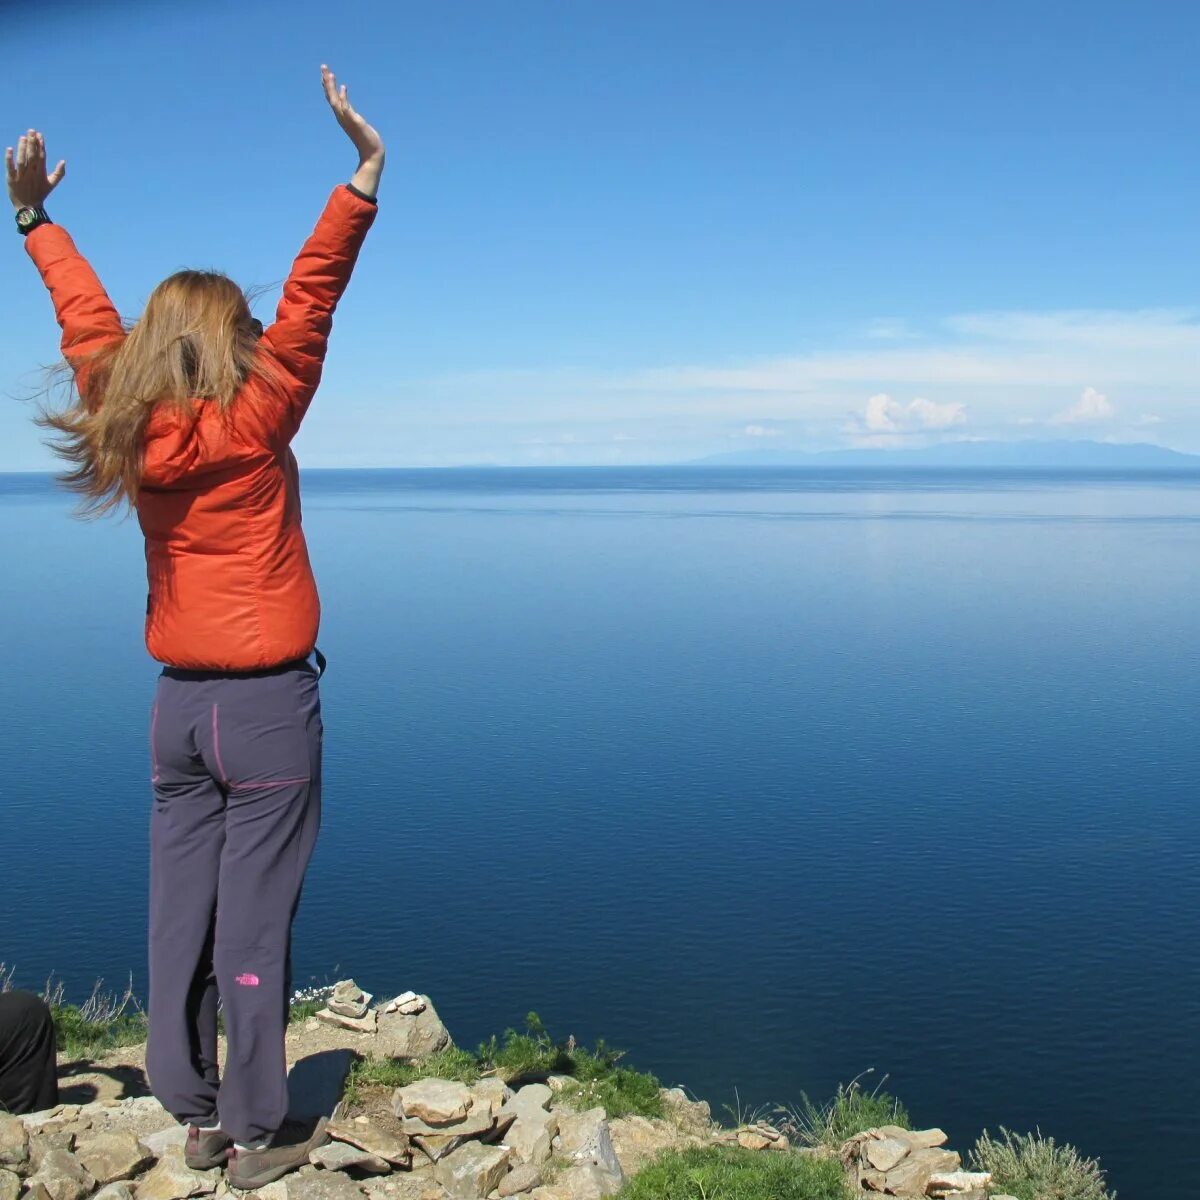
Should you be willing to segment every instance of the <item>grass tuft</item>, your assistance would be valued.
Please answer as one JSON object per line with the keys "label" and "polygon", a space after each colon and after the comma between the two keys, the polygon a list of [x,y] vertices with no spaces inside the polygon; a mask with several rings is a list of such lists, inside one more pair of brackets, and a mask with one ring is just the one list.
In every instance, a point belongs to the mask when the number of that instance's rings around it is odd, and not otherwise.
{"label": "grass tuft", "polygon": [[1011,1193],[1020,1200],[1114,1200],[1115,1194],[1108,1190],[1102,1170],[1096,1160],[1085,1158],[1070,1144],[1056,1144],[1053,1138],[1044,1137],[1038,1132],[1019,1136],[1001,1126],[999,1140],[984,1131],[970,1155],[972,1169],[992,1172],[994,1191]]}
{"label": "grass tuft", "polygon": [[474,1083],[481,1077],[482,1071],[478,1059],[468,1051],[452,1046],[424,1059],[414,1061],[386,1058],[364,1058],[357,1061],[351,1069],[344,1092],[344,1099],[350,1106],[359,1103],[364,1089],[376,1087],[391,1089],[406,1086],[420,1079],[433,1077],[454,1080],[468,1084]]}
{"label": "grass tuft", "polygon": [[624,1052],[612,1050],[601,1040],[591,1050],[576,1044],[573,1038],[556,1043],[536,1013],[529,1013],[524,1033],[511,1029],[482,1043],[474,1054],[454,1046],[424,1060],[364,1059],[355,1065],[348,1080],[345,1098],[352,1105],[360,1101],[363,1089],[374,1086],[395,1088],[430,1076],[457,1080],[470,1084],[484,1075],[496,1076],[515,1086],[557,1074],[572,1076],[572,1082],[560,1093],[564,1102],[580,1109],[602,1104],[611,1118],[635,1113],[652,1118],[664,1115],[659,1082],[655,1076],[619,1064]]}
{"label": "grass tuft", "polygon": [[138,1044],[147,1040],[147,1018],[132,990],[132,977],[123,993],[103,991],[103,981],[98,979],[89,998],[81,1006],[65,1002],[65,985],[51,977],[47,982],[43,997],[50,1009],[55,1023],[58,1053],[72,1060],[95,1058],[119,1047]]}
{"label": "grass tuft", "polygon": [[815,1156],[751,1151],[726,1146],[667,1153],[637,1174],[619,1193],[619,1200],[846,1200],[849,1194],[843,1171],[838,1161]]}
{"label": "grass tuft", "polygon": [[861,1075],[846,1085],[839,1084],[835,1097],[822,1104],[816,1104],[803,1092],[800,1105],[777,1110],[780,1115],[779,1128],[800,1145],[836,1151],[850,1138],[868,1129],[888,1124],[911,1129],[909,1114],[901,1102],[882,1090],[886,1075],[871,1092],[862,1088]]}

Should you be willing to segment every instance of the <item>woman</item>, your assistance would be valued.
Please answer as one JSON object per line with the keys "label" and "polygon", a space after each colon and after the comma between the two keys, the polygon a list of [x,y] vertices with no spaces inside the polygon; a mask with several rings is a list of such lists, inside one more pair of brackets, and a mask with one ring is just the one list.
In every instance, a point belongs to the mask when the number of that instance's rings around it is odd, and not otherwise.
{"label": "woman", "polygon": [[[196,1169],[228,1164],[231,1185],[258,1187],[303,1164],[324,1128],[306,1138],[284,1122],[287,1100],[284,1040],[288,1009],[290,932],[320,820],[322,729],[314,655],[320,608],[301,525],[298,469],[289,447],[318,386],[334,311],[373,219],[385,152],[380,136],[354,109],[328,68],[321,67],[326,99],[360,154],[351,183],[336,188],[285,284],[275,323],[263,332],[239,287],[222,274],[183,270],[156,287],[141,319],[127,331],[100,283],[63,228],[49,221],[43,202],[65,174],[64,162],[47,175],[44,138],[31,130],[7,156],[8,187],[27,248],[52,296],[77,392],[70,408],[43,416],[70,468],[65,478],[93,512],[132,505],[145,535],[149,585],[146,635],[149,652],[164,665],[150,726],[154,805],[151,826],[150,977],[148,1073],[157,1098],[188,1129],[187,1160]],[[228,1042],[223,1075],[217,1067],[217,1001],[223,1008]]]}

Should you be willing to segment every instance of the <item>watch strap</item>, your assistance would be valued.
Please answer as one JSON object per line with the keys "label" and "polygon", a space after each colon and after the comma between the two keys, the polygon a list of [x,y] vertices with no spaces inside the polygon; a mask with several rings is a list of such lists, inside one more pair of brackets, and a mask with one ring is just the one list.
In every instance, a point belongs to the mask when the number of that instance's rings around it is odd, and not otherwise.
{"label": "watch strap", "polygon": [[16,211],[16,222],[18,230],[23,236],[27,236],[31,231],[42,225],[52,223],[51,219],[45,209],[39,206],[24,206]]}

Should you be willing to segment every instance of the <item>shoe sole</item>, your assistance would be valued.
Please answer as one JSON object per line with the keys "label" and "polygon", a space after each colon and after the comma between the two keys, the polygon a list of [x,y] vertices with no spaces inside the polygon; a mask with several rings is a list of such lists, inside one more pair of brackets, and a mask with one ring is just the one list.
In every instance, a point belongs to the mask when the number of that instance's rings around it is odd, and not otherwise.
{"label": "shoe sole", "polygon": [[[239,1176],[234,1169],[227,1169],[226,1180],[230,1187],[244,1191],[255,1190],[298,1170],[309,1162],[309,1155],[314,1150],[327,1144],[332,1140],[326,1130],[327,1118],[322,1118],[312,1136],[305,1145],[305,1154],[298,1162],[265,1169],[255,1175]],[[233,1160],[236,1165],[239,1161],[235,1156]]]}
{"label": "shoe sole", "polygon": [[227,1150],[218,1155],[208,1156],[189,1156],[185,1154],[184,1160],[187,1167],[193,1170],[208,1170],[225,1167],[229,1157],[229,1151]]}
{"label": "shoe sole", "polygon": [[226,1181],[231,1188],[243,1191],[256,1190],[278,1180],[284,1176],[297,1170],[306,1163],[302,1162],[295,1165],[270,1169],[254,1176],[243,1178],[235,1176],[232,1172],[227,1172]]}

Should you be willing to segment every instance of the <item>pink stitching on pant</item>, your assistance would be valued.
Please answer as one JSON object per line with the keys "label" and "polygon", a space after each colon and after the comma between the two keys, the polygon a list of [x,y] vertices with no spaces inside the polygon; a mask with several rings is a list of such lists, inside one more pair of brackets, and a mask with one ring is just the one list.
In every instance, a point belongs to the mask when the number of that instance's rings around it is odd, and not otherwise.
{"label": "pink stitching on pant", "polygon": [[223,781],[226,787],[230,786],[229,778],[221,757],[219,733],[219,705],[214,703],[212,715],[212,726],[214,750],[214,756]]}

